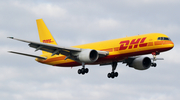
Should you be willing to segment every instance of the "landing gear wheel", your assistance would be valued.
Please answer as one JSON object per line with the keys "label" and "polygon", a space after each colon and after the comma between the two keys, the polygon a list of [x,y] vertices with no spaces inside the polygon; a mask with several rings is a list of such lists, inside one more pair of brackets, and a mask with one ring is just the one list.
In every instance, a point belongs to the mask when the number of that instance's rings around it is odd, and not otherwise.
{"label": "landing gear wheel", "polygon": [[158,64],[154,63],[154,67],[158,66],[156,65]]}
{"label": "landing gear wheel", "polygon": [[118,72],[110,72],[112,73],[108,73],[107,76],[109,78],[114,78],[118,76]]}
{"label": "landing gear wheel", "polygon": [[88,73],[89,71],[89,69],[87,68],[85,68],[85,73]]}
{"label": "landing gear wheel", "polygon": [[158,65],[156,63],[152,63],[151,66],[156,67]]}
{"label": "landing gear wheel", "polygon": [[155,63],[154,62],[158,59],[155,57],[161,53],[157,51],[156,52],[152,52],[153,58],[153,62],[151,64],[152,67],[156,67],[158,65]]}
{"label": "landing gear wheel", "polygon": [[78,71],[78,74],[81,74],[82,72],[82,70],[80,68]]}
{"label": "landing gear wheel", "polygon": [[110,78],[111,78],[111,73],[108,73],[107,77]]}
{"label": "landing gear wheel", "polygon": [[85,69],[84,68],[80,69],[82,70],[82,75],[86,74],[85,73]]}
{"label": "landing gear wheel", "polygon": [[114,78],[115,77],[114,72],[111,72],[111,78]]}
{"label": "landing gear wheel", "polygon": [[78,74],[80,74],[84,75],[84,74],[89,72],[89,69],[87,68],[83,68],[78,70]]}
{"label": "landing gear wheel", "polygon": [[112,62],[112,72],[107,74],[108,79],[109,78],[113,78],[118,77],[118,72],[115,72],[115,70],[117,66],[117,62]]}
{"label": "landing gear wheel", "polygon": [[118,72],[116,72],[114,73],[115,77],[118,77]]}

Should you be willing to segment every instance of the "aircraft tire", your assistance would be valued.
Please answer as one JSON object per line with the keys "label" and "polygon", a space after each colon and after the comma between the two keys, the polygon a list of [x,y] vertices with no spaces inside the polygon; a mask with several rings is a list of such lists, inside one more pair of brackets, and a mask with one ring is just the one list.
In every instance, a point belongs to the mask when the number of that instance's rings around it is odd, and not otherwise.
{"label": "aircraft tire", "polygon": [[112,73],[108,73],[107,76],[109,78],[113,78],[118,77],[118,72],[110,72]]}
{"label": "aircraft tire", "polygon": [[80,68],[78,71],[78,74],[82,74],[82,70]]}
{"label": "aircraft tire", "polygon": [[109,78],[111,78],[111,73],[108,73],[107,76]]}
{"label": "aircraft tire", "polygon": [[84,68],[80,69],[82,70],[82,75],[84,75],[86,73]]}
{"label": "aircraft tire", "polygon": [[118,77],[118,72],[115,72],[114,75],[116,77]]}
{"label": "aircraft tire", "polygon": [[111,78],[114,78],[115,77],[115,73],[113,72],[111,72]]}
{"label": "aircraft tire", "polygon": [[152,63],[151,65],[152,67],[156,67],[158,65],[156,63]]}
{"label": "aircraft tire", "polygon": [[88,73],[89,71],[89,69],[87,68],[85,68],[85,73]]}
{"label": "aircraft tire", "polygon": [[158,64],[154,63],[154,67],[158,66],[156,65]]}

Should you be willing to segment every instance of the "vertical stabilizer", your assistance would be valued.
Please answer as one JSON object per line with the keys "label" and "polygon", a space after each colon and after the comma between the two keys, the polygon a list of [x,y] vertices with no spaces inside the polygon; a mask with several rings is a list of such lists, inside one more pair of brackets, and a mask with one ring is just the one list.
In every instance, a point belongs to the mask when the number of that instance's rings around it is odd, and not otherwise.
{"label": "vertical stabilizer", "polygon": [[[40,40],[40,42],[50,44],[57,45],[56,41],[55,40],[51,34],[49,30],[45,24],[43,20],[44,19],[37,19],[36,22],[37,22],[37,26]],[[43,55],[45,53],[47,53],[49,52],[42,51]]]}

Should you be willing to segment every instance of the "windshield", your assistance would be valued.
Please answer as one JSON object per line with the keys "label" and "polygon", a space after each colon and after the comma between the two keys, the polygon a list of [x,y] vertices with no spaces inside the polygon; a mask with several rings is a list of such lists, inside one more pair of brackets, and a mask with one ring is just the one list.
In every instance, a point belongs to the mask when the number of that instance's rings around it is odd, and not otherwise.
{"label": "windshield", "polygon": [[171,41],[171,39],[167,37],[158,37],[158,40],[167,40]]}

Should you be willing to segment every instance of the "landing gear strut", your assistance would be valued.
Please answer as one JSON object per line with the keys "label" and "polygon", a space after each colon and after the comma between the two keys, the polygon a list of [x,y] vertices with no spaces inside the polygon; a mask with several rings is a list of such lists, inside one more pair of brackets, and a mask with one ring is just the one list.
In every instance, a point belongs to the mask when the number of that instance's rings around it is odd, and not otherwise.
{"label": "landing gear strut", "polygon": [[113,78],[118,77],[118,72],[114,72],[117,66],[117,62],[112,62],[112,72],[107,74],[108,79],[109,78]]}
{"label": "landing gear strut", "polygon": [[78,70],[78,74],[80,74],[84,75],[84,74],[89,72],[89,69],[87,68],[85,68],[85,63],[82,63],[82,67],[84,67]]}
{"label": "landing gear strut", "polygon": [[153,62],[151,64],[152,67],[156,67],[157,65],[158,64],[154,63],[156,60],[156,56],[160,54],[159,52],[152,52],[153,58]]}

